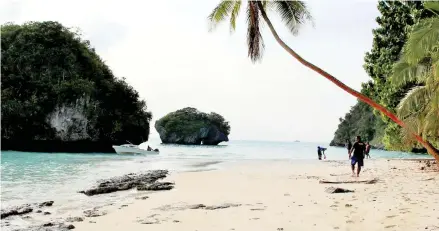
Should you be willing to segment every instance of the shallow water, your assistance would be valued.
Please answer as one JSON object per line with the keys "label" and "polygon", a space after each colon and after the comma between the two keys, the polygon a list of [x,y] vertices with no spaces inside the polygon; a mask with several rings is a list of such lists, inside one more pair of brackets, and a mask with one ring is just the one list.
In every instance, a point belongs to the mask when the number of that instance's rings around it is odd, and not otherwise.
{"label": "shallow water", "polygon": [[[204,171],[225,168],[230,164],[246,160],[290,160],[317,161],[316,147],[319,145],[327,147],[326,144],[291,142],[233,141],[217,146],[198,146],[160,145],[158,140],[150,140],[149,145],[160,150],[160,155],[154,156],[108,154],[99,153],[91,154],[77,153],[73,154],[59,153],[34,153],[6,151],[1,153],[1,192],[2,208],[25,203],[41,202],[51,200],[55,201],[54,207],[50,209],[53,214],[63,216],[74,211],[79,211],[118,202],[125,198],[132,198],[137,192],[132,191],[92,197],[88,197],[76,192],[90,186],[100,179],[135,172],[145,171],[155,169],[167,169],[171,171]],[[378,150],[371,150],[371,158],[424,158],[428,155],[419,155],[397,152],[390,152]],[[347,160],[347,150],[343,148],[328,147],[326,154],[329,160]]]}

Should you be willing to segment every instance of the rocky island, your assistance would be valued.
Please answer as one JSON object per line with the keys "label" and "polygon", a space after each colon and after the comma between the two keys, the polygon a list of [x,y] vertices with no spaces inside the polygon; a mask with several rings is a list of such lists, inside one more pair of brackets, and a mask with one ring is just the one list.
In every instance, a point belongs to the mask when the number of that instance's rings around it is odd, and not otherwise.
{"label": "rocky island", "polygon": [[6,24],[2,26],[1,64],[1,150],[8,150],[38,152],[115,152],[110,145],[117,145],[129,142],[137,144],[148,140],[149,132],[149,124],[152,117],[151,113],[147,111],[146,103],[140,99],[137,91],[127,84],[123,78],[116,78],[109,68],[90,45],[89,41],[82,40],[79,34],[70,30],[57,22],[48,21],[26,23],[22,25]]}
{"label": "rocky island", "polygon": [[216,145],[222,142],[227,142],[230,131],[230,125],[222,116],[214,112],[208,113],[201,112],[194,108],[187,107],[170,113],[155,122],[155,127],[160,136],[162,143],[167,144],[204,145]]}

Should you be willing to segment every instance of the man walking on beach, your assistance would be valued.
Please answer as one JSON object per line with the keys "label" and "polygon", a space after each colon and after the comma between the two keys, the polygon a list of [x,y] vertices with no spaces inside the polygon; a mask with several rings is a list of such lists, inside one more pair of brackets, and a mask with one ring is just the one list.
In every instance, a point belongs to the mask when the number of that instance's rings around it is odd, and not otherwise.
{"label": "man walking on beach", "polygon": [[[351,160],[352,175],[355,176],[355,165],[357,164],[357,176],[358,178],[361,170],[361,167],[364,166],[364,161],[365,147],[366,145],[361,141],[361,137],[359,136],[356,137],[356,142],[354,143],[352,148],[349,153],[349,157]],[[353,151],[353,156],[352,154]]]}

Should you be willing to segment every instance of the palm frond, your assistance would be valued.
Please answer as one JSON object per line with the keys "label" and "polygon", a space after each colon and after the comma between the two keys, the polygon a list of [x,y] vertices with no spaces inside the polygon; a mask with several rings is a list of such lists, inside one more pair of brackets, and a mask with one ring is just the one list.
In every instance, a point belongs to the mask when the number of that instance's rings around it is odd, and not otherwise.
{"label": "palm frond", "polygon": [[398,87],[405,85],[409,83],[414,82],[420,83],[424,82],[430,73],[430,68],[427,66],[421,64],[415,65],[413,65],[409,63],[403,58],[394,64],[391,79],[392,84]]}
{"label": "palm frond", "polygon": [[210,31],[214,30],[217,26],[219,24],[223,21],[231,14],[233,9],[236,2],[235,1],[231,1],[223,0],[214,9],[208,17],[209,25],[209,31]]}
{"label": "palm frond", "polygon": [[439,110],[430,109],[426,114],[425,119],[425,123],[423,127],[423,134],[429,135],[432,136],[439,136]]}
{"label": "palm frond", "polygon": [[424,4],[424,8],[425,8],[435,13],[435,14],[439,14],[439,2],[437,1],[425,1]]}
{"label": "palm frond", "polygon": [[419,113],[424,110],[423,106],[424,107],[428,105],[429,93],[426,87],[424,86],[416,86],[410,90],[400,102],[397,109],[398,116],[401,118],[406,119],[406,117],[415,115],[419,116]]}
{"label": "palm frond", "polygon": [[300,26],[308,22],[312,22],[313,20],[311,15],[307,8],[306,4],[301,1],[284,1],[276,0],[271,3],[276,11],[280,16],[282,20],[290,31],[295,35],[298,33]]}
{"label": "palm frond", "polygon": [[241,1],[239,0],[240,1],[235,1],[233,8],[231,12],[230,21],[230,28],[231,32],[235,31],[236,27],[236,20],[239,14],[240,9],[241,5]]}
{"label": "palm frond", "polygon": [[[432,65],[432,74],[434,79],[439,82],[439,57]],[[438,53],[439,55],[439,52]]]}
{"label": "palm frond", "polygon": [[411,32],[404,49],[404,53],[407,61],[411,64],[415,64],[424,58],[430,56],[430,52],[434,49],[433,48],[438,46],[439,36],[439,18],[428,18],[430,19],[425,19],[416,24],[413,28],[413,31]]}
{"label": "palm frond", "polygon": [[256,61],[261,59],[264,47],[262,36],[260,30],[260,11],[256,2],[249,0],[247,10],[247,21],[248,25],[247,36],[248,52],[248,56],[251,58],[252,62],[256,62]]}

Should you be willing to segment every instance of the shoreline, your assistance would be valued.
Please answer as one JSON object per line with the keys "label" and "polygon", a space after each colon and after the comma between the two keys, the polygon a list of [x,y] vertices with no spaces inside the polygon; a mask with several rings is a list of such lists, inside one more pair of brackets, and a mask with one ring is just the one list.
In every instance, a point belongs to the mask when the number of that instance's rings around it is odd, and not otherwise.
{"label": "shoreline", "polygon": [[[425,160],[384,159],[367,160],[359,180],[368,180],[378,178],[378,182],[371,184],[320,184],[318,180],[356,180],[350,176],[349,167],[344,160],[313,162],[304,162],[275,160],[269,161],[245,161],[214,170],[193,172],[172,172],[164,181],[175,182],[175,188],[169,191],[151,192],[130,191],[98,195],[109,199],[121,193],[131,194],[132,196],[95,209],[105,215],[93,217],[84,217],[84,211],[69,211],[63,218],[46,216],[39,222],[50,222],[64,221],[69,217],[76,230],[183,230],[287,230],[401,230],[434,230],[439,218],[435,209],[439,208],[439,202],[437,184],[439,177],[436,165],[425,169]],[[325,191],[331,186],[353,190],[353,193],[330,194]],[[2,221],[2,229],[8,230],[4,223],[8,218]],[[73,217],[81,217],[82,222],[74,221]]]}

